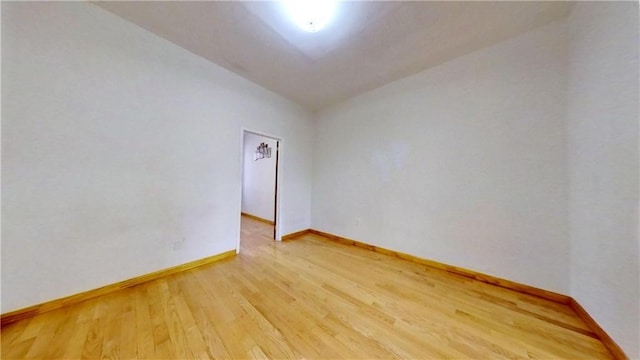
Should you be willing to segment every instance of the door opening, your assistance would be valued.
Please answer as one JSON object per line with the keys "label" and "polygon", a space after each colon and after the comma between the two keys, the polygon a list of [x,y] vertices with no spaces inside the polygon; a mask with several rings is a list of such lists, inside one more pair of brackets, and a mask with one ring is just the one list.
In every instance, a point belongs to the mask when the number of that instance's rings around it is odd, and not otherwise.
{"label": "door opening", "polygon": [[[242,163],[241,214],[247,217],[273,226],[271,238],[275,240],[280,240],[280,209],[279,204],[280,184],[279,180],[281,163],[280,159],[281,139],[269,135],[242,129],[242,146],[241,153]],[[237,250],[239,253],[242,228],[240,228]],[[242,225],[242,218],[240,224]]]}

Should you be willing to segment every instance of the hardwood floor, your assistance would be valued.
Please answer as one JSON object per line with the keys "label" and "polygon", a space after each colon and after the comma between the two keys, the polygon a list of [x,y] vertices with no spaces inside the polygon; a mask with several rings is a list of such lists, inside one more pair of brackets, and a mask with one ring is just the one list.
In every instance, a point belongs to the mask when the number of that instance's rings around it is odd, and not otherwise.
{"label": "hardwood floor", "polygon": [[8,325],[1,329],[2,358],[62,358],[66,359],[87,358],[167,358],[176,359],[199,358],[410,358],[429,359],[452,358],[496,359],[501,358],[565,358],[569,359],[612,358],[605,347],[568,306],[483,283],[403,260],[351,246],[340,245],[312,234],[282,243],[270,240],[272,226],[247,218],[242,219],[242,251],[237,257],[174,275]]}

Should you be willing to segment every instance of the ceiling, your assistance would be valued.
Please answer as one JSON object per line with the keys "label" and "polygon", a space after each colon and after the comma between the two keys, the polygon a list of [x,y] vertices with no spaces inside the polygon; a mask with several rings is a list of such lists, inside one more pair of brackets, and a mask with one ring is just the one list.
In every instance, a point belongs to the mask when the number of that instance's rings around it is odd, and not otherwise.
{"label": "ceiling", "polygon": [[339,3],[335,19],[324,29],[315,33],[306,33],[296,27],[286,18],[279,2],[199,1],[97,1],[97,5],[235,73],[279,94],[313,111],[336,103],[351,97],[532,29],[566,16],[570,10],[571,2],[530,1],[460,2],[348,1]]}

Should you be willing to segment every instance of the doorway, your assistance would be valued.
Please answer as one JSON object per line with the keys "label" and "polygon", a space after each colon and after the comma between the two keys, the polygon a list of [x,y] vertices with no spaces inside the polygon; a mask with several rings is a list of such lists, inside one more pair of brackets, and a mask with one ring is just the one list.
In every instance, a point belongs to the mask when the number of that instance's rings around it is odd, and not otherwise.
{"label": "doorway", "polygon": [[[259,221],[272,226],[270,240],[280,240],[280,220],[279,201],[280,183],[279,179],[281,143],[280,138],[244,129],[242,133],[242,170],[241,223],[242,225],[242,217],[249,218],[253,221]],[[238,244],[238,252],[240,248],[240,238]]]}

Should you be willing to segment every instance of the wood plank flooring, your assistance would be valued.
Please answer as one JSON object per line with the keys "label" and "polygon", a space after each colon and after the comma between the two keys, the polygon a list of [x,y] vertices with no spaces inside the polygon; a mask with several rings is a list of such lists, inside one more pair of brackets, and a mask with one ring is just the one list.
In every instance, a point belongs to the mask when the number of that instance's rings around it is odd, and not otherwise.
{"label": "wood plank flooring", "polygon": [[45,359],[111,358],[178,359],[202,358],[241,359],[249,358],[348,359],[406,358],[421,359],[463,358],[484,359],[525,359],[532,358],[599,359],[612,358],[605,347],[568,306],[497,287],[385,255],[350,246],[340,245],[313,234],[282,243],[271,241],[272,226],[243,217],[241,254],[233,258],[154,281],[8,325],[1,329],[2,359],[40,358]]}

